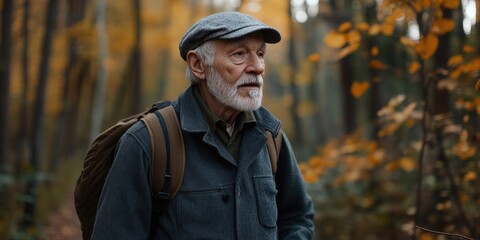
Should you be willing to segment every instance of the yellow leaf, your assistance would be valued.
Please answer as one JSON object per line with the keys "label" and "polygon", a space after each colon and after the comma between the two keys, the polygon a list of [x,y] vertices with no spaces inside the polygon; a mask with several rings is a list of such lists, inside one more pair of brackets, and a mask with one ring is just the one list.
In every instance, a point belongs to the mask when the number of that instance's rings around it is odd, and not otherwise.
{"label": "yellow leaf", "polygon": [[434,235],[429,233],[421,232],[420,235],[419,240],[433,240],[435,239]]}
{"label": "yellow leaf", "polygon": [[358,30],[363,31],[368,31],[370,26],[369,25],[369,24],[365,22],[361,22],[357,24],[356,27]]}
{"label": "yellow leaf", "polygon": [[468,134],[467,130],[462,130],[462,131],[459,138],[459,142],[467,142],[468,138]]}
{"label": "yellow leaf", "polygon": [[388,172],[392,172],[396,171],[399,167],[399,164],[395,162],[389,162],[385,167]]}
{"label": "yellow leaf", "polygon": [[347,32],[347,39],[350,44],[355,44],[360,43],[362,38],[360,33],[358,31],[354,30]]}
{"label": "yellow leaf", "polygon": [[341,33],[345,33],[349,31],[352,27],[352,24],[349,22],[345,22],[343,23],[339,26],[338,31]]}
{"label": "yellow leaf", "polygon": [[472,73],[480,71],[480,57],[478,57],[473,59],[472,59],[465,70],[468,73]]}
{"label": "yellow leaf", "polygon": [[380,137],[384,137],[390,135],[391,135],[397,131],[400,126],[400,124],[396,123],[392,123],[387,125],[380,130],[377,135]]}
{"label": "yellow leaf", "polygon": [[409,157],[404,157],[399,160],[399,166],[404,170],[409,172],[413,170],[414,170],[415,166],[415,160]]}
{"label": "yellow leaf", "polygon": [[424,60],[426,60],[433,56],[437,49],[439,40],[438,39],[438,38],[434,33],[429,33],[428,35],[421,39],[416,48],[416,50],[420,57]]}
{"label": "yellow leaf", "polygon": [[376,46],[372,48],[371,51],[371,55],[374,57],[378,56],[379,52],[379,48]]}
{"label": "yellow leaf", "polygon": [[342,47],[346,44],[347,40],[347,38],[345,34],[339,33],[335,31],[332,31],[326,35],[324,39],[325,44],[330,47],[333,48],[338,49]]}
{"label": "yellow leaf", "polygon": [[432,30],[436,33],[442,35],[453,30],[455,26],[455,24],[453,20],[451,19],[441,18],[434,21],[433,28]]}
{"label": "yellow leaf", "polygon": [[418,61],[414,61],[416,62],[411,63],[408,71],[411,74],[413,74],[420,70],[421,66],[421,65]]}
{"label": "yellow leaf", "polygon": [[422,11],[423,7],[422,8],[422,3],[419,1],[414,1],[415,3],[414,2],[415,11],[418,12],[418,13]]}
{"label": "yellow leaf", "polygon": [[448,61],[447,65],[451,67],[455,66],[463,62],[463,57],[460,55],[456,55],[451,57],[450,58]]}
{"label": "yellow leaf", "polygon": [[421,0],[421,1],[423,8],[427,8],[430,7],[432,0]]}
{"label": "yellow leaf", "polygon": [[305,182],[310,183],[314,183],[318,181],[319,177],[314,171],[307,169],[306,171],[302,172],[304,179]]}
{"label": "yellow leaf", "polygon": [[417,105],[417,103],[415,102],[411,102],[413,103],[408,104],[403,111],[403,115],[404,114],[408,116],[410,116],[413,112],[415,109]]}
{"label": "yellow leaf", "polygon": [[308,57],[308,59],[311,63],[312,62],[319,62],[320,60],[320,54],[316,53],[312,54]]}
{"label": "yellow leaf", "polygon": [[447,9],[456,9],[458,8],[460,4],[460,0],[445,0],[443,4],[443,6]]}
{"label": "yellow leaf", "polygon": [[452,152],[463,160],[472,157],[476,154],[477,150],[476,146],[471,146],[468,142],[468,134],[467,130],[462,130],[459,137],[458,143],[452,148]]}
{"label": "yellow leaf", "polygon": [[395,24],[393,23],[389,23],[385,22],[387,23],[382,24],[382,34],[386,36],[392,36],[395,28]]}
{"label": "yellow leaf", "polygon": [[373,59],[375,60],[371,60],[370,65],[371,68],[377,70],[382,70],[386,69],[386,67],[381,61],[377,60]]}
{"label": "yellow leaf", "polygon": [[368,82],[362,82],[354,81],[351,87],[351,91],[352,95],[356,98],[358,98],[364,95],[367,90],[369,89],[370,85],[370,83]]}
{"label": "yellow leaf", "polygon": [[354,182],[362,178],[362,173],[361,171],[357,169],[353,169],[353,170],[346,173],[345,174],[345,181],[348,182]]}
{"label": "yellow leaf", "polygon": [[394,24],[398,18],[399,18],[404,14],[402,10],[398,8],[394,8],[392,12],[384,21],[384,23]]}
{"label": "yellow leaf", "polygon": [[416,42],[413,40],[405,36],[403,36],[400,38],[400,42],[404,45],[408,47],[412,47],[412,48],[416,46]]}
{"label": "yellow leaf", "polygon": [[458,85],[458,81],[454,81],[447,79],[443,79],[445,80],[439,80],[437,84],[437,88],[440,89],[445,89],[451,91],[455,90],[456,89]]}
{"label": "yellow leaf", "polygon": [[477,174],[475,172],[471,171],[469,171],[466,175],[465,173],[464,179],[463,177],[464,181],[472,181],[477,179]]}
{"label": "yellow leaf", "polygon": [[376,24],[375,24],[371,26],[368,33],[372,36],[377,35],[380,33],[382,27],[380,26],[382,25]]}
{"label": "yellow leaf", "polygon": [[476,49],[469,45],[464,45],[463,47],[463,51],[466,53],[471,53],[475,52]]}
{"label": "yellow leaf", "polygon": [[341,59],[356,51],[359,48],[360,44],[358,43],[353,43],[355,44],[351,44],[343,48],[339,53],[337,59]]}
{"label": "yellow leaf", "polygon": [[459,78],[463,72],[463,68],[459,67],[457,69],[453,70],[450,74],[450,79],[455,80]]}

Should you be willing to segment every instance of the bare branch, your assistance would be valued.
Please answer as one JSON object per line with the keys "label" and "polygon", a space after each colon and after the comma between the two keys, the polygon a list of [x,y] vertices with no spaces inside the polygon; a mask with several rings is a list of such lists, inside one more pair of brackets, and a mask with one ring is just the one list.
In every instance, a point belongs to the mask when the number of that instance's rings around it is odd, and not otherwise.
{"label": "bare branch", "polygon": [[416,225],[415,228],[420,229],[420,230],[435,234],[443,235],[447,236],[456,237],[469,240],[476,240],[459,234],[448,233],[437,231],[432,230]]}

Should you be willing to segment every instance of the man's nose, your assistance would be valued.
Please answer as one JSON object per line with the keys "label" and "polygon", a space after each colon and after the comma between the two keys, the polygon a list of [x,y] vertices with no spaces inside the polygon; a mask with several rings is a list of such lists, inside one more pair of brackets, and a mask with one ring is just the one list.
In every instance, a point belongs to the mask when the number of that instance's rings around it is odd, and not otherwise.
{"label": "man's nose", "polygon": [[255,55],[251,55],[248,60],[248,65],[245,72],[257,75],[262,74],[265,70],[265,66],[264,62],[263,57]]}

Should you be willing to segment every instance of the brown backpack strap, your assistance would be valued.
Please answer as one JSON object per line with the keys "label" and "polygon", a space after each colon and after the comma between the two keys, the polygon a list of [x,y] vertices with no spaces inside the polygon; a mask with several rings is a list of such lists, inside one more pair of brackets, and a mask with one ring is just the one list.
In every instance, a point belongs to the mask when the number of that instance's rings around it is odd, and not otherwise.
{"label": "brown backpack strap", "polygon": [[[152,144],[152,163],[151,174],[152,190],[155,194],[161,192],[167,191],[170,196],[170,199],[174,198],[180,188],[183,178],[185,163],[185,155],[183,137],[175,110],[172,106],[168,106],[159,110],[160,116],[158,117],[154,114],[148,114],[142,119],[146,124],[149,131],[150,137]],[[168,189],[164,189],[165,179],[169,179]],[[169,149],[166,148],[168,144]]]}
{"label": "brown backpack strap", "polygon": [[282,143],[282,131],[281,128],[277,135],[276,135],[274,139],[271,133],[272,132],[266,131],[265,132],[267,139],[267,145],[270,157],[271,164],[272,168],[272,172],[274,175],[276,174],[278,157],[279,157],[281,147]]}
{"label": "brown backpack strap", "polygon": [[166,168],[166,158],[165,139],[162,128],[158,119],[155,113],[145,115],[142,119],[146,126],[148,130],[150,138],[152,148],[150,176],[150,181],[152,185],[151,189],[153,193],[157,193],[161,191],[165,176]]}
{"label": "brown backpack strap", "polygon": [[171,105],[160,110],[159,110],[164,118],[166,126],[167,127],[170,141],[170,147],[171,177],[172,175],[171,181],[168,192],[169,192],[172,198],[174,198],[179,190],[182,183],[183,179],[185,164],[185,153],[183,137],[181,129],[175,110]]}

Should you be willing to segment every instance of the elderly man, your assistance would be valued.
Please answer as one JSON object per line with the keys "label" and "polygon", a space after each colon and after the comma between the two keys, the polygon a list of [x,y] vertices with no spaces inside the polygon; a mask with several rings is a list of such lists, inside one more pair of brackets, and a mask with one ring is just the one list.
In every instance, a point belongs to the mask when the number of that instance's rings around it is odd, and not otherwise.
{"label": "elderly man", "polygon": [[[178,115],[185,144],[186,160],[184,178],[179,192],[159,218],[152,221],[152,204],[149,177],[151,148],[147,130],[143,122],[137,123],[125,133],[118,145],[114,162],[105,183],[99,203],[92,239],[213,239],[226,240],[313,239],[313,206],[311,198],[307,193],[290,144],[286,136],[280,130],[280,122],[261,105],[267,43],[278,43],[281,38],[279,32],[248,15],[236,12],[222,12],[202,18],[186,32],[179,45],[181,56],[187,63],[187,76],[192,85],[172,103]],[[275,136],[281,133],[283,139],[277,164],[277,170],[273,173],[268,150],[265,130]]]}

